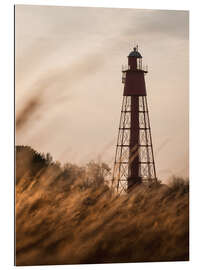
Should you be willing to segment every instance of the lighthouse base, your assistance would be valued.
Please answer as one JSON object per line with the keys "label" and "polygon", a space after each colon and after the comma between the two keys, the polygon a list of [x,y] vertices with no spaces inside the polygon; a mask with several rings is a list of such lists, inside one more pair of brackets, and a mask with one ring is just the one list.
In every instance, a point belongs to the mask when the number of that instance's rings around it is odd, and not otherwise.
{"label": "lighthouse base", "polygon": [[129,177],[127,180],[128,185],[127,190],[127,192],[131,192],[136,186],[142,183],[142,178],[140,177],[135,177],[137,178],[133,177]]}

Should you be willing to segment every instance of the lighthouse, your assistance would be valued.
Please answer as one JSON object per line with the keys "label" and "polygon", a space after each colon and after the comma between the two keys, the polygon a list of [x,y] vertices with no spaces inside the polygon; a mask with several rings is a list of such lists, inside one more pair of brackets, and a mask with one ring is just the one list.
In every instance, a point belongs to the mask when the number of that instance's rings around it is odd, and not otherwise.
{"label": "lighthouse", "polygon": [[138,50],[138,46],[133,49],[128,56],[128,65],[122,67],[122,82],[124,86],[119,127],[114,164],[112,184],[117,190],[121,192],[125,191],[129,192],[141,183],[153,183],[157,181],[156,174],[152,141],[151,129],[149,115],[147,100],[147,94],[145,80],[145,76],[148,72],[147,67],[142,64],[142,56]]}

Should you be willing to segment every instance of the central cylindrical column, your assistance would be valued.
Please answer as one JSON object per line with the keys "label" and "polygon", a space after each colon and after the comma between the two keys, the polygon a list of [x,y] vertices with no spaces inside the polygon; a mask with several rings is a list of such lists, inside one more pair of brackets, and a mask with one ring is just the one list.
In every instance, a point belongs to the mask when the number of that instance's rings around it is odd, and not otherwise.
{"label": "central cylindrical column", "polygon": [[131,118],[130,137],[130,146],[129,165],[129,172],[128,185],[128,189],[132,188],[133,185],[141,182],[141,178],[139,176],[139,96],[131,96]]}

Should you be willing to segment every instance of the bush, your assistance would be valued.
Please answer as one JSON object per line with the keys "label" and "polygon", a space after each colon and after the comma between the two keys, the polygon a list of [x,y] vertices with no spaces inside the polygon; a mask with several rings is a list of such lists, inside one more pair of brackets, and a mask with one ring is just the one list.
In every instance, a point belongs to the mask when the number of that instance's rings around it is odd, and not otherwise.
{"label": "bush", "polygon": [[178,192],[178,191],[182,193],[185,193],[189,191],[189,179],[185,179],[178,177],[173,176],[172,180],[169,183],[169,188],[171,192]]}

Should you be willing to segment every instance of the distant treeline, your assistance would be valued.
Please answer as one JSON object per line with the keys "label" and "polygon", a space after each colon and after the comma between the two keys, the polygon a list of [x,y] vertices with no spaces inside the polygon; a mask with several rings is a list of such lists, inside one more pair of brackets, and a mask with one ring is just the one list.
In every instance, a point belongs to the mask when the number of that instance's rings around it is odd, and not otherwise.
{"label": "distant treeline", "polygon": [[106,163],[102,162],[100,163],[93,161],[88,162],[85,166],[79,166],[75,164],[68,162],[63,165],[58,161],[53,161],[53,158],[50,153],[40,153],[33,149],[29,146],[20,145],[16,147],[16,157],[18,154],[18,159],[16,159],[16,165],[18,168],[18,172],[16,176],[16,181],[21,177],[23,173],[28,171],[32,177],[41,170],[44,170],[50,168],[54,168],[55,171],[60,172],[61,176],[69,178],[69,181],[73,181],[78,178],[84,179],[84,186],[94,185],[99,186],[97,185],[102,185],[105,183],[105,179],[110,173],[111,169]]}

